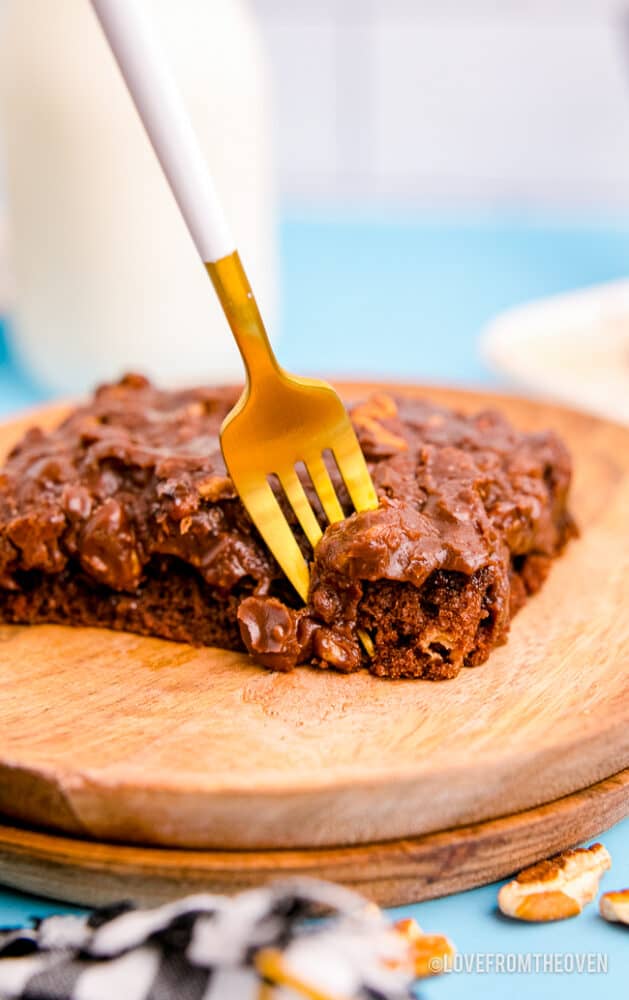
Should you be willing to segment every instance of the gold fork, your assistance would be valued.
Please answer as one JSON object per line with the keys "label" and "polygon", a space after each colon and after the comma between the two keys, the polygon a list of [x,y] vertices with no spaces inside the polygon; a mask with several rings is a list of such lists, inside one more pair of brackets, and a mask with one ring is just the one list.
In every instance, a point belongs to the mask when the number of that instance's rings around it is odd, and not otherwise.
{"label": "gold fork", "polygon": [[221,427],[221,443],[225,464],[242,501],[265,542],[303,600],[308,598],[309,568],[269,480],[275,475],[310,544],[314,547],[323,533],[296,469],[303,462],[329,524],[345,517],[324,459],[324,452],[332,453],[356,511],[377,507],[377,496],[348,415],[334,389],[324,382],[290,375],[277,364],[262,319],[193,130],[163,56],[144,13],[134,0],[92,0],[92,4],[189,230],[209,274],[243,358],[248,376],[243,394]]}

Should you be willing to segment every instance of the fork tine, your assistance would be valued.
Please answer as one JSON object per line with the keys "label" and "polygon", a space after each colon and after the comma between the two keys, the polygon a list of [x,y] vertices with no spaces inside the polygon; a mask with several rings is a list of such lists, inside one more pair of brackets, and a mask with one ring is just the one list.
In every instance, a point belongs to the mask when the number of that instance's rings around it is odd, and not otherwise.
{"label": "fork tine", "polygon": [[278,478],[291,506],[297,517],[313,549],[321,537],[322,531],[298,475],[294,469],[288,469],[278,474]]}
{"label": "fork tine", "polygon": [[307,601],[309,586],[309,569],[289,524],[284,515],[269,483],[265,480],[258,480],[253,487],[250,480],[241,486],[235,481],[236,488],[252,520],[284,572],[303,600]]}
{"label": "fork tine", "polygon": [[356,511],[375,509],[378,505],[378,498],[363,454],[354,431],[351,426],[336,435],[334,440],[333,453],[340,472]]}
{"label": "fork tine", "polygon": [[306,467],[326,516],[330,524],[343,520],[345,516],[340,504],[328,471],[321,455],[317,455],[305,460]]}

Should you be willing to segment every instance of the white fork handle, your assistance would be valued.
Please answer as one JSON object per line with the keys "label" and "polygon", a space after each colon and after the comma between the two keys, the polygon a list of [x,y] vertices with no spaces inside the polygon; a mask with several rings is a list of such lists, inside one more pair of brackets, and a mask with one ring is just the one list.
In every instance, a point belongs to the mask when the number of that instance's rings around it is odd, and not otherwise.
{"label": "white fork handle", "polygon": [[197,249],[204,263],[212,263],[233,253],[236,247],[215,187],[175,82],[146,13],[139,0],[91,0],[93,8],[105,34]]}

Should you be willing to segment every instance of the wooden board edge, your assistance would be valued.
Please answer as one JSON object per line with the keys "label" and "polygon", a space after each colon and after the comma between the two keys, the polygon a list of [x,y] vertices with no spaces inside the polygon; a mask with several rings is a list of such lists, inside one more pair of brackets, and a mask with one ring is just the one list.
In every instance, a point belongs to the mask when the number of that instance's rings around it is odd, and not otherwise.
{"label": "wooden board edge", "polygon": [[369,845],[332,849],[253,851],[202,851],[105,844],[0,824],[0,881],[12,888],[84,906],[101,905],[122,898],[132,898],[141,905],[154,905],[190,892],[208,891],[230,893],[277,879],[303,875],[328,879],[350,886],[384,906],[401,905],[447,895],[493,882],[525,866],[598,835],[629,814],[629,768],[589,788],[531,810],[487,822],[409,839]]}

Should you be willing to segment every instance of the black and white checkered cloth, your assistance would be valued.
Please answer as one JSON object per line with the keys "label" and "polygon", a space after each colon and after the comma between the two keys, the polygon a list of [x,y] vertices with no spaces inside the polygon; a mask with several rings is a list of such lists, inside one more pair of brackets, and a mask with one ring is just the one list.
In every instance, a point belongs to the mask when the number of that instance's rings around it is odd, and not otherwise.
{"label": "black and white checkered cloth", "polygon": [[[139,910],[126,903],[94,911],[88,916],[52,916],[36,923],[32,928],[0,931],[0,1000],[295,1000],[299,997],[341,997],[350,1000],[400,1000],[411,997],[412,972],[402,961],[401,946],[382,913],[355,894],[332,884],[299,880],[294,883],[247,891],[233,898],[208,895],[193,896],[150,910]],[[331,912],[331,919],[308,922],[322,907]],[[269,974],[263,956],[271,956],[281,975]]]}

